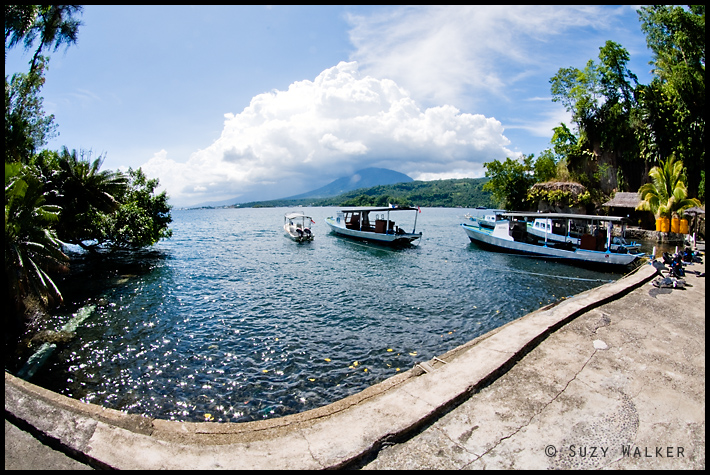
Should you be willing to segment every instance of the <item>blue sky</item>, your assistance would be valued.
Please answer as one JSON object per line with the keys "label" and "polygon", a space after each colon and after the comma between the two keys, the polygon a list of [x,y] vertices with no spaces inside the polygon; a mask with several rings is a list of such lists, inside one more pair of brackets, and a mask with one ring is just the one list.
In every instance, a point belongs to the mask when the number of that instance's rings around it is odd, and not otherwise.
{"label": "blue sky", "polygon": [[[549,80],[562,66],[583,68],[588,60],[598,61],[599,48],[609,39],[621,44],[631,55],[630,69],[647,85],[651,58],[634,6],[503,6],[84,6],[77,45],[52,53],[43,94],[45,111],[54,115],[60,135],[47,147],[86,150],[106,155],[102,169],[142,168],[151,177],[158,178],[176,207],[226,200],[274,199],[309,191],[363,168],[374,166],[389,168],[422,180],[484,176],[483,162],[540,152],[549,147],[551,129],[562,121],[571,125],[564,107],[550,100]],[[6,74],[26,72],[31,55],[16,47],[6,57]]]}

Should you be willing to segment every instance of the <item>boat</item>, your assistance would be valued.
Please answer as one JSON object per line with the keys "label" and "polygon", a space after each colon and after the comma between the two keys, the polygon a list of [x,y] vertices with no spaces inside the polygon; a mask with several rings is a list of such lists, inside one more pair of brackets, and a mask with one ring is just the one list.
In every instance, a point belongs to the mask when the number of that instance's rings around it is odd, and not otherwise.
{"label": "boat", "polygon": [[611,246],[612,251],[617,252],[623,252],[624,248],[626,252],[635,253],[640,252],[641,245],[635,241],[629,242],[622,236],[613,236]]}
{"label": "boat", "polygon": [[301,212],[291,212],[285,214],[283,227],[285,232],[288,237],[297,242],[303,242],[312,241],[314,237],[310,228],[311,224],[315,223],[311,217],[306,215]]}
{"label": "boat", "polygon": [[463,216],[468,219],[468,220],[480,226],[492,229],[495,227],[495,223],[498,215],[505,212],[505,210],[499,209],[492,209],[480,207],[475,209],[473,213],[468,213]]}
{"label": "boat", "polygon": [[[575,264],[590,265],[606,267],[626,267],[636,265],[644,255],[621,247],[612,247],[611,231],[614,224],[622,224],[626,218],[604,216],[573,214],[506,212],[499,215],[494,228],[490,229],[473,224],[465,223],[460,224],[471,242],[500,251],[538,256]],[[530,232],[529,221],[534,219],[573,220],[577,223],[584,223],[583,231],[578,244],[574,241],[560,241],[552,238],[553,233],[545,233],[541,236]]]}
{"label": "boat", "polygon": [[[416,233],[416,225],[417,217],[421,210],[417,207],[389,207],[385,208],[367,207],[355,207],[341,210],[333,217],[329,217],[325,220],[332,232],[340,236],[358,240],[367,241],[387,245],[407,245],[422,237],[422,232]],[[413,211],[415,214],[412,232],[407,232],[392,219],[395,213],[399,215],[407,211]]]}

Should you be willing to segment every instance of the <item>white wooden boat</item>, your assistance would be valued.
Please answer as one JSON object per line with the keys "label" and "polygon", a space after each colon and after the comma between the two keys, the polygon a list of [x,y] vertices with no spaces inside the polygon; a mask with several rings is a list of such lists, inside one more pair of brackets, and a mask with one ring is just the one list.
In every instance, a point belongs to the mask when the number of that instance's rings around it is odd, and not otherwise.
{"label": "white wooden boat", "polygon": [[[325,219],[332,232],[340,236],[388,245],[406,245],[421,237],[422,233],[416,233],[416,224],[417,216],[422,211],[418,208],[408,207],[375,208],[371,207],[355,207],[341,210],[335,217],[329,217]],[[408,232],[393,220],[395,213],[399,218],[405,211],[411,211],[415,213],[412,232]]]}
{"label": "white wooden boat", "polygon": [[[605,266],[630,266],[639,262],[644,254],[612,247],[611,231],[614,224],[621,224],[625,218],[588,215],[563,215],[555,213],[529,213],[509,212],[502,213],[492,230],[484,227],[463,223],[461,225],[466,234],[472,242],[501,251],[524,254],[528,254],[575,264],[589,264]],[[550,235],[541,237],[528,231],[529,227],[525,219],[572,219],[586,223],[585,232],[579,239],[579,245],[572,242],[560,242],[550,239]]]}
{"label": "white wooden boat", "polygon": [[285,214],[283,227],[286,235],[293,240],[297,242],[303,242],[312,241],[314,237],[310,225],[315,223],[310,216],[305,215],[301,212],[292,212]]}

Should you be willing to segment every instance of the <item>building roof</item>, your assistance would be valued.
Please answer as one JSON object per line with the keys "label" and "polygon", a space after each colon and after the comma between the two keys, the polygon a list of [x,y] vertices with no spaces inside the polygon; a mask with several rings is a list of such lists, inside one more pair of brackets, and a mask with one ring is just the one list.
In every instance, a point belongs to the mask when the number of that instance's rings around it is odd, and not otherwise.
{"label": "building roof", "polygon": [[610,200],[603,204],[603,206],[615,207],[624,208],[635,208],[642,202],[639,198],[638,193],[634,192],[617,192],[614,197]]}

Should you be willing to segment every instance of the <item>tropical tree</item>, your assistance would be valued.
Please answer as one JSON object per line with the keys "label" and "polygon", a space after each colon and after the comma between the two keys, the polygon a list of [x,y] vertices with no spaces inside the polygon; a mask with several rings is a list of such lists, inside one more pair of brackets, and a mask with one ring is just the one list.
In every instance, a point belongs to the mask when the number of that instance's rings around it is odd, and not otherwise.
{"label": "tropical tree", "polygon": [[682,162],[670,157],[669,159],[652,168],[649,173],[651,181],[641,186],[638,192],[642,203],[635,209],[640,210],[650,211],[657,217],[665,217],[669,218],[675,213],[680,213],[684,209],[701,205],[700,201],[694,198],[689,198],[685,181],[685,174]]}
{"label": "tropical tree", "polygon": [[46,204],[43,185],[31,167],[18,163],[11,164],[5,163],[5,268],[7,301],[12,303],[16,311],[24,309],[24,297],[31,294],[35,296],[45,305],[53,302],[61,303],[62,299],[60,292],[48,272],[64,269],[68,258],[62,251],[62,244],[51,227],[58,221],[60,210],[58,206]]}
{"label": "tropical tree", "polygon": [[642,28],[646,35],[647,43],[654,56],[652,63],[654,78],[650,85],[646,87],[640,97],[644,112],[643,119],[647,129],[646,148],[653,154],[648,157],[652,162],[673,155],[684,163],[688,171],[688,188],[691,196],[704,196],[705,116],[706,107],[704,82],[705,76],[705,5],[678,6],[674,5],[650,5],[639,8],[638,12]]}
{"label": "tropical tree", "polygon": [[53,203],[62,207],[61,218],[57,226],[57,232],[62,241],[88,248],[93,246],[86,241],[104,241],[104,229],[101,225],[107,215],[116,212],[121,206],[120,198],[128,187],[128,181],[125,175],[120,172],[111,170],[99,171],[105,157],[101,155],[92,160],[91,152],[69,150],[64,146],[60,154],[43,154],[42,168],[48,179],[48,189],[56,189],[57,193],[52,198]]}
{"label": "tropical tree", "polygon": [[55,53],[63,44],[67,47],[77,42],[78,30],[82,23],[73,17],[81,12],[83,7],[76,5],[5,5],[5,45],[6,51],[23,41],[26,50],[31,50],[38,39],[38,44],[34,52],[30,65],[30,70],[34,70],[44,50],[49,50],[53,45]]}
{"label": "tropical tree", "polygon": [[45,80],[44,75],[46,64],[45,58],[41,58],[36,67],[26,74],[14,74],[8,83],[7,75],[5,79],[5,162],[20,162],[28,164],[34,153],[56,136],[56,126],[53,115],[46,115],[43,109],[43,98],[39,95]]}
{"label": "tropical tree", "polygon": [[483,164],[486,169],[485,176],[492,178],[483,187],[483,191],[490,191],[494,199],[499,205],[506,209],[515,210],[523,210],[527,205],[527,195],[529,188],[536,182],[534,171],[533,154],[526,156],[522,156],[520,160],[514,160],[507,157],[504,163],[497,160]]}
{"label": "tropical tree", "polygon": [[136,170],[129,168],[128,173],[128,184],[117,197],[121,203],[118,209],[101,221],[105,223],[102,244],[107,245],[114,249],[135,249],[155,245],[160,239],[169,238],[172,234],[172,230],[167,227],[172,220],[170,213],[171,207],[168,203],[168,194],[164,191],[156,195],[155,191],[159,184],[158,179],[148,179],[140,168]]}
{"label": "tropical tree", "polygon": [[[561,102],[571,114],[579,132],[575,145],[576,152],[566,156],[568,169],[588,187],[599,187],[607,193],[624,185],[623,176],[635,177],[638,173],[639,164],[643,167],[643,162],[639,157],[635,128],[637,121],[633,120],[636,102],[637,77],[626,67],[630,59],[628,52],[620,45],[608,40],[600,50],[598,64],[590,59],[582,70],[572,67],[559,69],[557,74],[550,79],[553,102]],[[563,123],[562,129],[554,131],[556,135],[561,132],[572,135]]]}

